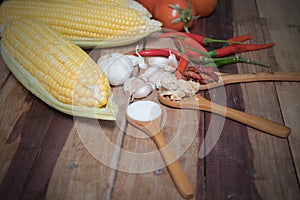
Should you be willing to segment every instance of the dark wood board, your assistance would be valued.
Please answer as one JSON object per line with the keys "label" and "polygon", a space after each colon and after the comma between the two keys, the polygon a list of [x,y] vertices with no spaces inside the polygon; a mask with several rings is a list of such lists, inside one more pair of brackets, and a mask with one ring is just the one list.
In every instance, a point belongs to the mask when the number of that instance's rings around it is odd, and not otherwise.
{"label": "dark wood board", "polygon": [[[247,127],[232,120],[226,119],[221,133],[217,143],[204,159],[205,194],[206,195],[198,198],[199,199],[259,199],[253,180],[255,171],[253,167],[253,154],[249,140],[248,135]],[[207,18],[202,20],[202,23],[197,24],[200,29],[202,24],[202,31],[196,30],[194,32],[199,32],[208,37],[222,39],[227,39],[234,36],[233,29],[234,24],[233,20],[232,1],[219,1],[215,11],[212,15]],[[205,97],[210,98],[211,95],[215,95],[214,100],[218,102],[225,102],[228,107],[243,111],[244,110],[243,103],[242,88],[237,84],[234,85],[226,86],[220,90],[225,90],[226,96],[222,96],[222,91],[218,92],[219,89],[214,89],[205,93]],[[220,72],[229,73],[237,73],[237,68],[235,64],[219,67]],[[206,131],[212,127],[210,127],[211,119],[218,120],[223,117],[216,117],[212,118],[213,114],[205,113],[205,121],[204,126]],[[218,48],[222,46],[218,44],[212,47]],[[202,176],[202,172],[199,172],[198,176]],[[226,102],[221,99],[226,98]],[[219,131],[217,128],[215,132]],[[197,177],[200,179],[204,177]]]}
{"label": "dark wood board", "polygon": [[4,197],[1,199],[18,199],[22,198],[29,199],[41,199],[46,193],[48,183],[60,152],[64,145],[69,132],[73,124],[73,118],[54,110],[42,102],[31,94],[28,94],[26,101],[32,101],[31,108],[19,118],[10,136],[7,141],[7,143],[12,143],[18,136],[22,137],[20,143],[4,179],[0,186],[0,197]]}
{"label": "dark wood board", "polygon": [[[0,103],[1,107],[0,124],[0,199],[125,199],[129,197],[140,200],[149,199],[181,199],[166,169],[162,169],[161,176],[153,172],[147,173],[127,173],[105,166],[95,158],[87,148],[74,127],[74,121],[72,116],[65,115],[54,110],[36,98],[17,82],[0,57]],[[299,199],[299,155],[297,150],[299,141],[297,114],[297,91],[298,83],[275,83],[272,87],[266,83],[257,83],[246,85],[236,84],[200,93],[207,98],[223,103],[227,106],[242,111],[249,110],[253,113],[295,127],[292,132],[293,136],[286,140],[277,138],[263,133],[231,120],[205,112],[199,111],[199,127],[193,144],[179,159],[192,181],[195,191],[195,199],[205,199],[209,200],[222,199],[285,199]],[[299,33],[299,26],[295,20],[278,19],[281,14],[290,12],[282,7],[282,13],[270,14],[268,8],[273,6],[266,0],[254,0],[246,1],[220,0],[213,15],[197,20],[191,31],[211,38],[226,39],[249,30],[254,36],[252,42],[279,41],[278,47],[260,54],[252,53],[242,55],[273,64],[271,70],[299,70],[296,57],[293,53],[300,50],[288,39],[290,35],[297,42],[296,33]],[[135,130],[122,119],[118,122],[100,122],[110,141],[120,147],[120,151],[106,152],[116,157],[113,161],[114,166],[128,164],[121,150],[142,150],[156,146],[147,140],[136,141],[124,132],[115,127],[121,124],[128,131]],[[220,72],[231,73],[241,72],[239,65],[232,64],[220,68]],[[219,134],[216,143],[209,153],[209,141],[204,140],[212,133]],[[172,132],[177,119],[174,115],[165,131]],[[195,155],[205,144],[207,156]],[[119,86],[113,89],[123,99],[123,91]],[[263,69],[257,68],[245,68],[241,71],[258,71]],[[221,47],[223,44],[215,44],[207,47],[211,49]],[[148,47],[147,39],[140,41],[141,46]],[[224,124],[221,131],[214,126],[220,122]],[[93,51],[92,56],[98,57],[101,52]],[[129,99],[122,103],[122,109],[127,106]],[[280,1],[276,0],[275,8],[280,5]],[[288,0],[291,5],[297,4],[292,0]],[[101,147],[96,147],[95,151],[102,151]],[[278,27],[287,30],[281,32]],[[224,90],[226,95],[221,95]],[[290,45],[285,46],[285,42]],[[188,126],[188,121],[184,125]]]}

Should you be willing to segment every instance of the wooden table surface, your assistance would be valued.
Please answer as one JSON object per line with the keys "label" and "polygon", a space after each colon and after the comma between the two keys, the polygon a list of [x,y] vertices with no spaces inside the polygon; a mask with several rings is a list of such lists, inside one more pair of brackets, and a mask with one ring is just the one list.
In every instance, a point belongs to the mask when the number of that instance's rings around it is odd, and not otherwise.
{"label": "wooden table surface", "polygon": [[[0,199],[137,199],[141,200],[164,199],[181,199],[151,139],[145,137],[143,133],[126,122],[124,112],[129,103],[129,98],[124,95],[121,87],[113,87],[114,96],[120,110],[116,121],[106,121],[75,118],[63,114],[51,108],[29,93],[12,75],[0,56]],[[179,159],[195,190],[195,199],[206,199],[210,200],[223,199],[300,199],[300,186],[299,182],[300,166],[300,103],[300,82],[256,82],[254,83],[235,84],[201,93],[205,96],[224,103],[229,107],[240,110],[284,124],[292,129],[290,137],[286,139],[275,137],[228,119],[201,111],[179,110],[163,107],[166,120],[163,130],[167,141]],[[213,15],[204,19],[199,19],[191,31],[211,37],[225,39],[238,35],[249,34],[253,36],[251,43],[277,43],[270,49],[240,54],[244,57],[268,64],[271,68],[266,68],[245,64],[230,65],[220,68],[221,72],[236,73],[246,73],[272,71],[300,71],[299,37],[300,27],[300,2],[296,0],[220,0]],[[142,48],[159,47],[166,44],[158,42],[155,38],[150,37],[138,42]],[[89,53],[94,58],[116,50],[116,49],[96,49]],[[118,49],[124,52],[133,50],[136,44]],[[149,99],[157,101],[156,95],[152,94]]]}

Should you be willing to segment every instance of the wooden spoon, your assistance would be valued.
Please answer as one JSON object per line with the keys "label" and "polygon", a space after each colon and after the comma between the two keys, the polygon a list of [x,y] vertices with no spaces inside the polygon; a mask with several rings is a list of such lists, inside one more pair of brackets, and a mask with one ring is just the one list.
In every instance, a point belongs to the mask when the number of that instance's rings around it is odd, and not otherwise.
{"label": "wooden spoon", "polygon": [[207,111],[221,115],[242,123],[244,124],[273,135],[284,138],[288,137],[291,131],[290,128],[269,120],[243,112],[233,109],[216,104],[202,97],[201,95],[197,94],[192,97],[185,99],[181,101],[171,101],[168,97],[164,97],[158,93],[158,97],[161,103],[167,105],[171,107],[178,108],[195,109],[200,110]]}
{"label": "wooden spoon", "polygon": [[202,85],[200,86],[200,90],[205,90],[214,88],[229,84],[236,83],[260,81],[300,81],[300,72],[262,72],[262,73],[242,74],[221,74],[219,77],[219,81],[206,84],[207,85]]}
{"label": "wooden spoon", "polygon": [[129,105],[126,112],[126,117],[128,122],[140,129],[149,135],[153,140],[156,144],[159,150],[173,180],[178,190],[182,197],[187,199],[192,198],[194,194],[192,185],[189,180],[182,168],[180,164],[177,160],[173,152],[171,151],[166,142],[161,129],[162,109],[157,103],[150,101],[138,101]]}

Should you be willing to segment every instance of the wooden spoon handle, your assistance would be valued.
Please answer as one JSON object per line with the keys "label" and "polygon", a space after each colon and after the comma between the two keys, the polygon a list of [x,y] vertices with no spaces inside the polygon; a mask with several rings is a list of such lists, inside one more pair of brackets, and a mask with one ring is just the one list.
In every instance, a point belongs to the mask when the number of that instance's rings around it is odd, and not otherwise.
{"label": "wooden spoon handle", "polygon": [[260,72],[262,73],[243,74],[226,75],[222,77],[223,79],[224,84],[237,83],[244,82],[263,81],[300,81],[300,72]]}
{"label": "wooden spoon handle", "polygon": [[300,72],[263,72],[259,73],[255,73],[249,74],[251,73],[245,74],[228,74],[222,75],[220,76],[220,80],[216,82],[209,83],[206,85],[201,85],[200,90],[205,90],[214,88],[229,84],[238,83],[242,83],[258,81],[300,81]]}
{"label": "wooden spoon handle", "polygon": [[285,138],[289,136],[291,130],[290,128],[263,118],[256,116],[243,112],[233,109],[216,104],[202,97],[198,100],[199,105],[199,109],[215,113],[229,118],[247,125],[275,136],[281,137]]}
{"label": "wooden spoon handle", "polygon": [[186,199],[189,199],[193,197],[194,193],[192,185],[189,180],[182,168],[180,164],[176,158],[174,154],[167,145],[162,132],[158,132],[160,133],[155,134],[152,138],[156,144],[159,149],[162,156],[171,176],[173,181],[182,197]]}

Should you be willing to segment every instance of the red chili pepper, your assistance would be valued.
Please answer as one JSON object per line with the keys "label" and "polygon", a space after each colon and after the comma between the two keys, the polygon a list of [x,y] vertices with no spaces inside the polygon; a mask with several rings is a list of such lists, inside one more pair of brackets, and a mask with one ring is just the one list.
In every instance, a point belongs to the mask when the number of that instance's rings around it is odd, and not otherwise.
{"label": "red chili pepper", "polygon": [[222,40],[210,38],[197,34],[193,33],[181,32],[170,32],[161,35],[160,38],[178,38],[183,40],[185,38],[190,38],[195,41],[204,46],[205,46],[210,43],[217,42],[226,43],[229,41],[225,40]]}
{"label": "red chili pepper", "polygon": [[238,53],[263,49],[271,47],[275,44],[271,43],[269,44],[240,44],[227,46],[222,48],[210,51],[207,53],[212,57],[222,57]]}
{"label": "red chili pepper", "polygon": [[200,73],[197,73],[193,71],[186,71],[183,73],[184,77],[185,77],[189,80],[192,80],[197,81],[201,84],[203,85],[207,84],[206,80],[204,80]]}
{"label": "red chili pepper", "polygon": [[179,61],[177,71],[181,73],[183,73],[185,71],[188,64],[188,60],[182,57],[179,59]]}
{"label": "red chili pepper", "polygon": [[144,57],[155,56],[159,56],[168,57],[170,54],[170,52],[164,49],[148,49],[144,50],[138,51],[138,54],[136,52],[132,54],[135,56],[136,56],[139,54]]}
{"label": "red chili pepper", "polygon": [[138,56],[138,55],[139,54],[144,57],[154,56],[158,56],[169,57],[171,53],[175,55],[177,60],[178,60],[182,57],[186,57],[184,58],[188,59],[187,56],[184,55],[177,51],[178,50],[163,48],[159,48],[161,49],[148,49],[139,51],[138,50],[138,54],[136,53],[136,52],[131,55]]}
{"label": "red chili pepper", "polygon": [[[183,40],[176,39],[175,42],[175,44],[181,53],[186,55],[190,58],[196,59],[200,59],[200,57],[204,54],[206,54],[207,50],[202,46],[198,43],[193,40],[194,39],[188,38],[186,38]],[[197,51],[191,50],[192,49],[197,49]],[[191,48],[187,48],[190,47],[192,47]]]}
{"label": "red chili pepper", "polygon": [[226,43],[229,41],[225,40],[215,39],[207,37],[202,36],[198,34],[192,33],[185,33],[185,34],[199,43],[204,46],[210,43]]}
{"label": "red chili pepper", "polygon": [[195,66],[191,66],[187,68],[183,75],[188,79],[191,79],[197,81],[201,84],[205,84],[209,82],[216,81],[220,80],[219,79],[219,77],[215,72],[215,71],[214,67],[210,67],[199,65]]}
{"label": "red chili pepper", "polygon": [[185,71],[188,64],[188,60],[187,60],[182,57],[179,59],[178,66],[176,73],[176,78],[179,79],[177,80],[182,79],[184,72]]}
{"label": "red chili pepper", "polygon": [[227,39],[228,43],[225,45],[224,46],[232,45],[237,44],[234,42],[243,42],[249,40],[253,39],[252,38],[252,36],[250,35],[241,35],[243,36],[239,36],[233,37],[229,39]]}

